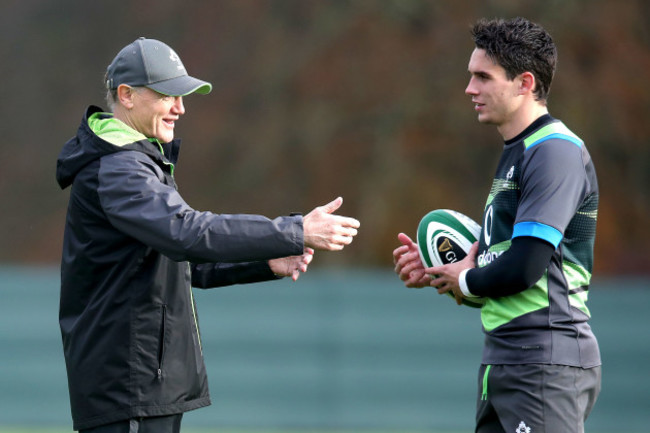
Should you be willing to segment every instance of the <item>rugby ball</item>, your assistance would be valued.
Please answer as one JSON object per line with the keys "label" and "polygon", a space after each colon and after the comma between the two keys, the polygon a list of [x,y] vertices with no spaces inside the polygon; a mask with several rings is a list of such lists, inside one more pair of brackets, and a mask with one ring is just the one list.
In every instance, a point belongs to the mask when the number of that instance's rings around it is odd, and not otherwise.
{"label": "rugby ball", "polygon": [[[481,228],[475,221],[463,214],[449,209],[438,209],[430,212],[421,219],[417,231],[417,243],[421,260],[425,267],[439,266],[459,261],[465,258],[471,247],[480,237]],[[480,308],[485,300],[481,298],[463,298],[463,304],[475,308]],[[452,293],[448,292],[449,297],[455,298]]]}

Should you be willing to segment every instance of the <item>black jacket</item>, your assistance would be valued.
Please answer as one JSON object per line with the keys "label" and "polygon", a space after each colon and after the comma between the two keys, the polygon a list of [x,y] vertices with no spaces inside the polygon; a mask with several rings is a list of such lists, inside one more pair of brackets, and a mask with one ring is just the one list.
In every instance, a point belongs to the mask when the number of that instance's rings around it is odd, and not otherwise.
{"label": "black jacket", "polygon": [[163,145],[164,156],[158,145],[145,140],[119,147],[100,139],[88,126],[88,116],[102,109],[89,107],[76,136],[65,144],[57,162],[57,180],[62,189],[71,186],[64,238],[61,271],[60,321],[68,378],[74,429],[83,429],[131,418],[180,413],[210,404],[198,324],[191,286],[209,287],[274,279],[265,260],[303,253],[302,216],[279,217],[273,220],[253,215],[221,215],[193,210],[177,192],[172,172],[180,146],[178,139]]}

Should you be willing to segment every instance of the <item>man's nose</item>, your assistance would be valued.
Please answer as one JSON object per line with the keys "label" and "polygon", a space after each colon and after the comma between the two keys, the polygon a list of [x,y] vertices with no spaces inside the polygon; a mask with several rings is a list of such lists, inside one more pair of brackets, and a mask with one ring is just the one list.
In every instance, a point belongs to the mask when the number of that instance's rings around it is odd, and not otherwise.
{"label": "man's nose", "polygon": [[176,96],[175,99],[174,103],[173,108],[176,114],[181,115],[185,113],[185,110],[183,102],[182,96]]}
{"label": "man's nose", "polygon": [[478,93],[475,86],[474,79],[475,78],[470,78],[469,82],[465,90],[465,94],[470,95],[475,95]]}

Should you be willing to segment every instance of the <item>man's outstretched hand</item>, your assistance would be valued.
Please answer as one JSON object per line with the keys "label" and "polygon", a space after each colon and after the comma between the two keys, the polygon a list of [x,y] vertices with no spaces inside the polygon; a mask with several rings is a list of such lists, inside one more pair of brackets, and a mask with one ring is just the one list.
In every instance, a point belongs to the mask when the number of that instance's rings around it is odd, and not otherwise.
{"label": "man's outstretched hand", "polygon": [[317,207],[306,215],[303,219],[304,241],[305,246],[316,250],[339,251],[351,243],[357,234],[357,230],[360,226],[360,222],[354,218],[337,215],[333,213],[342,205],[343,199],[340,196],[330,203]]}

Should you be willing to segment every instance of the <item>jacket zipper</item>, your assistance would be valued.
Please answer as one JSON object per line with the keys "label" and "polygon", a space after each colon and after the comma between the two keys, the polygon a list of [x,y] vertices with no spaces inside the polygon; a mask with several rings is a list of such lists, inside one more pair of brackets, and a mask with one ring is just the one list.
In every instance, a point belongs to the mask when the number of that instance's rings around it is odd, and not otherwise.
{"label": "jacket zipper", "polygon": [[167,166],[169,167],[171,176],[173,179],[174,175],[174,171],[175,167],[173,163],[166,160],[167,158],[164,152],[164,150],[160,142],[156,139],[156,140],[150,142],[157,144],[159,149],[161,153],[164,158],[162,162]]}
{"label": "jacket zipper", "polygon": [[[190,300],[192,311],[194,322],[196,332],[200,351],[200,352],[202,356],[202,345],[200,332],[197,317],[194,298],[193,295],[192,285],[190,284],[189,286]],[[191,276],[191,267],[189,263],[189,261],[187,265]]]}
{"label": "jacket zipper", "polygon": [[158,363],[157,376],[160,381],[162,378],[162,374],[163,362],[165,350],[165,342],[164,344],[166,321],[166,308],[168,307],[163,303],[161,313],[162,313],[160,330],[160,334],[158,354]]}

